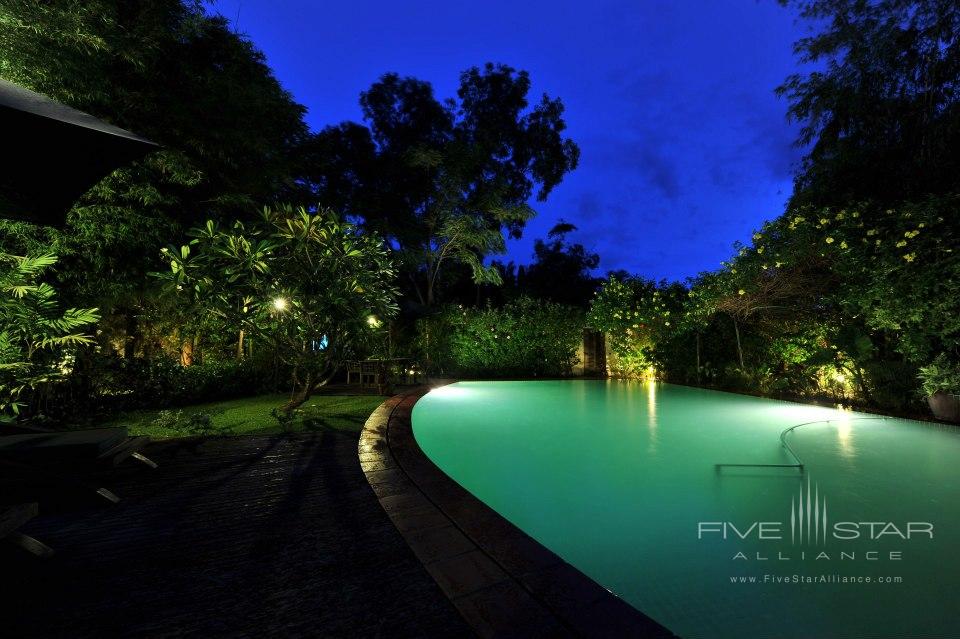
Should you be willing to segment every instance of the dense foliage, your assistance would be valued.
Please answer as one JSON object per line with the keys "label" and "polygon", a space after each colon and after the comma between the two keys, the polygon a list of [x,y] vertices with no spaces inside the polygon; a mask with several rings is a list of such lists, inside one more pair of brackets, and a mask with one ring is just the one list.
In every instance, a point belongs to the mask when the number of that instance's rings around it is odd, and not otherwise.
{"label": "dense foliage", "polygon": [[69,304],[97,306],[104,317],[100,335],[101,344],[122,340],[126,357],[142,356],[153,327],[147,324],[156,288],[148,273],[163,267],[157,247],[180,240],[185,229],[207,220],[241,216],[275,200],[301,201],[299,149],[308,133],[302,118],[305,112],[277,82],[259,50],[232,29],[224,18],[207,14],[200,0],[153,0],[149,2],[114,0],[29,2],[2,0],[0,4],[0,77],[39,92],[157,142],[162,147],[141,161],[117,170],[88,192],[70,213],[65,230],[44,229],[21,223],[0,222],[0,250],[15,254],[56,253],[60,258],[55,276],[63,297]]}
{"label": "dense foliage", "polygon": [[[23,406],[23,398],[31,392],[42,392],[51,384],[61,380],[72,370],[76,348],[94,342],[88,333],[99,317],[97,309],[60,308],[55,290],[41,279],[42,273],[57,262],[55,256],[19,257],[0,254],[0,415],[7,413],[18,414]],[[36,402],[41,397],[33,397]]]}
{"label": "dense foliage", "polygon": [[855,201],[872,200],[885,205],[920,199],[928,195],[960,192],[960,86],[960,4],[951,0],[780,0],[799,9],[801,16],[815,24],[817,31],[794,45],[800,61],[812,63],[810,72],[791,75],[777,91],[790,99],[789,114],[803,125],[801,142],[809,145],[809,153],[797,177],[792,205],[846,206]]}
{"label": "dense foliage", "polygon": [[284,408],[287,413],[308,399],[316,387],[327,382],[349,357],[355,357],[375,326],[396,312],[393,267],[382,241],[375,234],[363,234],[331,212],[282,209],[265,209],[259,221],[247,223],[236,221],[226,229],[211,221],[191,233],[195,238],[184,247],[163,249],[164,256],[170,261],[171,273],[167,279],[173,290],[186,299],[196,315],[213,315],[238,332],[238,354],[243,353],[245,339],[258,339],[280,363],[291,370],[295,393]]}
{"label": "dense foliage", "polygon": [[361,95],[360,101],[366,125],[350,122],[326,128],[310,143],[315,153],[312,176],[323,203],[362,219],[365,228],[382,234],[398,252],[404,290],[423,308],[435,302],[442,278],[453,264],[466,264],[475,283],[500,283],[499,272],[483,261],[489,255],[505,252],[504,232],[516,237],[534,212],[529,203],[532,197],[544,201],[566,173],[576,167],[580,153],[576,145],[564,136],[563,102],[545,95],[531,107],[527,99],[531,83],[528,74],[505,65],[489,64],[462,72],[456,99],[438,101],[429,82],[388,73]]}
{"label": "dense foliage", "polygon": [[587,307],[600,282],[593,274],[600,262],[599,254],[590,252],[581,244],[569,241],[566,235],[577,230],[576,226],[561,220],[549,231],[546,239],[536,239],[534,245],[533,261],[528,265],[522,265],[517,268],[516,276],[504,278],[504,288],[514,288],[523,294],[572,306]]}
{"label": "dense foliage", "polygon": [[582,344],[583,316],[579,309],[530,298],[520,298],[498,307],[469,308],[462,306],[448,306],[439,316],[420,322],[423,339],[431,338],[433,343],[421,345],[431,356],[431,365],[436,373],[473,377],[535,377],[568,375],[577,361],[577,349]]}
{"label": "dense foliage", "polygon": [[73,207],[64,230],[0,220],[0,408],[34,414],[56,407],[61,417],[106,408],[168,406],[294,386],[287,414],[340,371],[345,359],[380,354],[417,357],[431,373],[483,377],[569,375],[586,325],[607,334],[611,372],[776,395],[830,397],[889,409],[915,409],[925,394],[960,391],[960,6],[941,0],[784,0],[817,26],[795,48],[809,71],[788,77],[778,91],[789,100],[806,152],[787,211],[761,228],[720,268],[679,285],[621,272],[597,279],[600,256],[566,238],[577,228],[562,221],[536,243],[530,265],[492,262],[579,160],[579,149],[566,135],[562,101],[546,96],[530,102],[527,72],[491,63],[462,72],[455,98],[440,101],[427,81],[388,72],[359,97],[364,123],[345,122],[312,134],[303,122],[304,109],[279,85],[258,49],[197,0],[0,2],[0,76],[157,141],[161,149],[103,179]]}
{"label": "dense foliage", "polygon": [[602,286],[593,300],[588,316],[589,323],[593,328],[606,334],[610,353],[608,369],[614,376],[639,377],[651,374],[655,358],[653,348],[675,330],[675,323],[682,317],[680,296],[686,291],[681,286],[655,282],[636,277],[621,277],[611,276]]}
{"label": "dense foliage", "polygon": [[[676,381],[714,383],[727,387],[786,394],[852,396],[870,404],[901,409],[917,401],[917,369],[937,358],[954,359],[960,348],[960,244],[956,222],[960,200],[945,196],[893,209],[866,205],[839,210],[809,207],[798,208],[755,232],[751,246],[739,246],[735,256],[719,271],[704,274],[691,281],[687,295],[678,295],[678,287],[609,280],[595,300],[590,317],[596,328],[610,332],[612,349],[628,364],[623,372],[633,374],[651,364]],[[716,340],[729,346],[717,350]]]}
{"label": "dense foliage", "polygon": [[809,148],[786,212],[754,233],[751,244],[735,246],[735,255],[719,269],[690,279],[685,288],[628,278],[609,279],[595,299],[590,314],[591,323],[608,334],[621,374],[637,375],[650,365],[669,380],[773,394],[830,397],[890,409],[919,408],[921,397],[937,390],[956,391],[960,341],[960,185],[956,181],[960,159],[960,8],[954,2],[896,0],[811,0],[795,2],[804,17],[816,21],[820,31],[795,45],[802,60],[817,63],[811,72],[790,77],[778,91],[791,100],[790,115],[804,124],[800,141]]}

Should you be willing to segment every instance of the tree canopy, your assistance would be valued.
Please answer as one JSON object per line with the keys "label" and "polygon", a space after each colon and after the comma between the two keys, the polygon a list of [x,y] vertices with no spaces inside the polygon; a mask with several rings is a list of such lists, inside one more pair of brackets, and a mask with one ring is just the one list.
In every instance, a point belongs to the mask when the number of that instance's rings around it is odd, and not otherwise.
{"label": "tree canopy", "polygon": [[960,5],[952,0],[782,0],[799,9],[801,16],[817,25],[817,33],[799,40],[794,47],[799,59],[813,67],[809,72],[790,75],[777,91],[790,100],[789,115],[802,124],[800,143],[810,148],[797,178],[792,203],[839,206],[866,200],[889,203],[960,191],[960,28]]}
{"label": "tree canopy", "polygon": [[462,72],[456,98],[438,101],[429,82],[388,72],[360,96],[365,124],[347,122],[322,130],[311,143],[314,157],[312,181],[324,203],[361,219],[364,227],[381,233],[400,254],[405,286],[425,306],[432,304],[444,260],[453,260],[470,266],[475,282],[498,282],[497,271],[484,266],[484,257],[504,251],[502,233],[518,236],[533,212],[528,203],[534,197],[541,202],[578,163],[579,148],[564,136],[563,104],[545,94],[531,108],[528,99],[531,83],[528,74],[505,65],[488,64]]}
{"label": "tree canopy", "polygon": [[211,216],[237,215],[279,199],[300,201],[298,148],[308,133],[302,118],[305,111],[277,82],[262,55],[250,41],[232,31],[225,18],[205,14],[201,1],[56,0],[49,2],[5,2],[0,17],[0,76],[160,143],[162,149],[104,179],[76,205],[62,234],[4,221],[3,249],[20,254],[43,248],[60,254],[59,274],[67,298],[93,297],[106,314],[118,310],[132,315],[147,285],[147,273],[159,267],[158,249],[176,233]]}
{"label": "tree canopy", "polygon": [[286,408],[288,412],[304,402],[316,387],[327,382],[348,357],[355,356],[371,330],[395,312],[394,270],[382,241],[375,234],[361,234],[331,211],[310,212],[288,208],[265,209],[260,220],[248,223],[237,221],[227,229],[212,221],[192,231],[190,244],[163,249],[171,269],[165,278],[174,294],[187,298],[194,314],[214,314],[239,334],[241,350],[245,334],[261,340],[292,372],[296,392]]}

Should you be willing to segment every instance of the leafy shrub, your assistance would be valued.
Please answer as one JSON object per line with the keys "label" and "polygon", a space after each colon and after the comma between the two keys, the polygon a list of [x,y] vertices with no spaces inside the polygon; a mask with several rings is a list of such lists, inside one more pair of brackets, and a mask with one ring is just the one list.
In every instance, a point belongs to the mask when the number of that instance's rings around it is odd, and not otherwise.
{"label": "leafy shrub", "polygon": [[213,430],[212,416],[208,413],[198,412],[185,417],[182,409],[175,410],[166,409],[158,412],[155,418],[150,422],[152,426],[162,430],[184,430],[197,435],[206,434],[210,434]]}
{"label": "leafy shrub", "polygon": [[648,375],[651,368],[660,363],[653,352],[658,343],[669,339],[676,333],[686,290],[678,284],[668,285],[637,277],[618,277],[611,276],[603,284],[593,299],[587,319],[593,328],[606,334],[611,353],[607,363],[612,374],[617,377],[642,377]]}
{"label": "leafy shrub", "polygon": [[74,365],[76,348],[92,343],[92,338],[86,334],[100,317],[97,309],[61,309],[56,290],[42,279],[46,271],[57,262],[57,257],[51,254],[29,257],[13,256],[0,252],[0,412],[18,416],[22,408],[37,394],[50,389],[64,380],[66,372]]}
{"label": "leafy shrub", "polygon": [[421,347],[430,355],[429,360],[434,371],[462,376],[491,377],[561,376],[569,374],[577,361],[577,350],[581,343],[584,324],[583,314],[579,309],[523,296],[498,308],[473,309],[456,306],[447,307],[439,317],[420,323]]}
{"label": "leafy shrub", "polygon": [[152,422],[151,422],[154,427],[165,429],[172,429],[179,425],[183,420],[183,410],[160,410]]}
{"label": "leafy shrub", "polygon": [[953,393],[960,393],[960,365],[948,361],[945,354],[940,353],[931,364],[920,368],[918,377],[921,381],[922,391],[926,396],[932,396],[938,392]]}
{"label": "leafy shrub", "polygon": [[188,421],[188,427],[192,432],[200,434],[210,433],[213,429],[212,422],[212,416],[207,413],[199,412],[191,415]]}
{"label": "leafy shrub", "polygon": [[248,396],[268,390],[270,376],[265,373],[265,364],[256,360],[229,361],[216,361],[184,366],[169,358],[158,358],[153,360],[120,358],[112,355],[101,355],[94,362],[90,377],[94,386],[92,392],[102,407],[111,410],[124,410],[168,406],[176,406]]}

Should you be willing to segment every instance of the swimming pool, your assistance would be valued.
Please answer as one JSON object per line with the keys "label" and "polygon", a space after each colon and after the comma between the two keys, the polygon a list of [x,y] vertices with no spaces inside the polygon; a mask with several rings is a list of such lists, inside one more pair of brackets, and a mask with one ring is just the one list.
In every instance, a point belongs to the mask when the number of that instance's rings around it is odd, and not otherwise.
{"label": "swimming pool", "polygon": [[[682,637],[959,636],[960,618],[955,611],[960,570],[960,429],[827,408],[651,382],[572,380],[568,381],[462,382],[431,391],[414,406],[413,433],[424,452],[447,474],[496,511],[602,585]],[[784,439],[804,465],[801,471],[780,441],[782,431],[798,424]],[[723,464],[781,464],[785,466],[727,466]]]}

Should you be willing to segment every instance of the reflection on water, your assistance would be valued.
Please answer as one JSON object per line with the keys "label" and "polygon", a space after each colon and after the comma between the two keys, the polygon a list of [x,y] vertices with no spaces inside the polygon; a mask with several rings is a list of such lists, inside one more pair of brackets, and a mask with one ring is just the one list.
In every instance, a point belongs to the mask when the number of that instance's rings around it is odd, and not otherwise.
{"label": "reflection on water", "polygon": [[844,457],[850,459],[855,458],[856,451],[854,443],[853,428],[851,420],[842,418],[833,422],[836,428],[838,447],[838,452]]}
{"label": "reflection on water", "polygon": [[649,433],[648,450],[649,454],[655,454],[658,442],[657,423],[657,382],[653,380],[648,380],[643,383],[647,386],[647,424]]}

